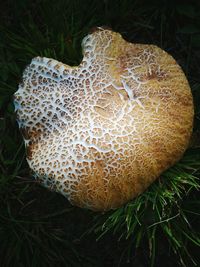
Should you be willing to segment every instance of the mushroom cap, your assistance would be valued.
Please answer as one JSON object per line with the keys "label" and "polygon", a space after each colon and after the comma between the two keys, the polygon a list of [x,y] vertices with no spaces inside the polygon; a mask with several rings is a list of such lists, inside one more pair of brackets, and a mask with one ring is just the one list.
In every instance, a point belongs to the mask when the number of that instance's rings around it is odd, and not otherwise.
{"label": "mushroom cap", "polygon": [[179,160],[188,146],[193,124],[193,102],[190,88],[187,80],[183,72],[171,55],[154,45],[135,44],[125,41],[120,34],[106,29],[99,28],[84,38],[82,42],[83,52],[83,59],[79,66],[71,67],[55,60],[43,57],[35,57],[24,71],[22,81],[16,93],[14,102],[17,115],[17,119],[24,138],[27,154],[27,160],[38,181],[46,187],[62,194],[74,205],[95,210],[103,211],[116,208],[132,199],[144,191],[160,174]]}

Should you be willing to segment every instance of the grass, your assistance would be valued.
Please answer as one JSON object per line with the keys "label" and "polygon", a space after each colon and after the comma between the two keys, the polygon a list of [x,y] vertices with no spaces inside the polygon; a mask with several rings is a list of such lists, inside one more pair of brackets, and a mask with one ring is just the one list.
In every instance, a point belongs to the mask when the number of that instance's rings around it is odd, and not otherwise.
{"label": "grass", "polygon": [[[200,11],[198,1],[182,1],[180,5],[177,1],[141,1],[121,0],[111,1],[107,0],[101,1],[82,0],[69,1],[59,0],[55,1],[39,0],[33,1],[24,0],[18,1],[10,0],[3,3],[0,14],[0,151],[0,266],[73,266],[179,266],[199,266],[198,249],[200,244],[198,224],[199,214],[199,203],[198,196],[200,169],[200,96],[199,62],[200,58]],[[31,174],[26,162],[23,142],[16,123],[12,99],[12,95],[16,91],[24,68],[34,56],[41,56],[52,57],[67,64],[76,65],[81,61],[81,40],[93,26],[107,25],[120,32],[128,41],[156,44],[172,54],[182,67],[188,78],[194,98],[195,108],[195,119],[193,136],[190,147],[180,162],[166,172],[143,194],[123,207],[105,214],[98,214],[71,206],[62,196],[48,191],[40,186],[31,178]]]}

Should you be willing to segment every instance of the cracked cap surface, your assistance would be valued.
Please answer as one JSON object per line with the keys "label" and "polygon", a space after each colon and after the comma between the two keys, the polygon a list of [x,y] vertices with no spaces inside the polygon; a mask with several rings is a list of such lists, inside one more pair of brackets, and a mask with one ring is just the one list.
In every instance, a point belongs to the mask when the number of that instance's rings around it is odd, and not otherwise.
{"label": "cracked cap surface", "polygon": [[34,58],[24,71],[22,81],[16,93],[14,102],[17,115],[17,119],[24,138],[29,166],[33,171],[37,180],[46,187],[67,197],[72,204],[90,209],[103,211],[116,208],[140,194],[164,171],[180,159],[188,145],[193,126],[193,102],[190,88],[187,80],[181,68],[169,54],[154,45],[135,44],[125,41],[120,34],[109,30],[99,28],[84,38],[82,42],[83,52],[83,60],[79,66],[73,67],[64,64],[53,59],[38,57]]}

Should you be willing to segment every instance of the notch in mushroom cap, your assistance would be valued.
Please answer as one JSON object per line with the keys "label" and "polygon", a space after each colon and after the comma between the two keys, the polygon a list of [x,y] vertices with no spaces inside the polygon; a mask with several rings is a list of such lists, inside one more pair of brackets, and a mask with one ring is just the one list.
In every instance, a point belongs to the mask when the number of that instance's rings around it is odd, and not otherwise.
{"label": "notch in mushroom cap", "polygon": [[85,37],[82,43],[84,56],[80,66],[71,67],[55,60],[41,57],[34,58],[23,74],[23,80],[15,94],[15,103],[19,126],[22,130],[27,150],[27,160],[37,179],[46,187],[62,194],[70,200],[73,204],[78,206],[101,211],[117,208],[141,193],[164,171],[180,159],[187,147],[192,130],[193,120],[193,102],[190,88],[187,80],[181,68],[169,54],[154,45],[135,44],[125,41],[120,34],[107,29],[101,29],[92,33]]}

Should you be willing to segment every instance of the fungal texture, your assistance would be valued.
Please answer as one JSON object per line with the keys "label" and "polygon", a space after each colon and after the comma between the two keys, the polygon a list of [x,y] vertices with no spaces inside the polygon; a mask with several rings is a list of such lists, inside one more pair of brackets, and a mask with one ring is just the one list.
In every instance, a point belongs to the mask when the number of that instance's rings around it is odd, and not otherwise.
{"label": "fungal texture", "polygon": [[117,208],[141,193],[164,171],[180,159],[188,145],[193,123],[193,102],[190,88],[187,80],[181,68],[169,54],[154,45],[135,44],[125,41],[120,34],[106,29],[99,28],[84,38],[82,42],[83,52],[83,59],[79,66],[73,67],[64,64],[53,59],[42,57],[35,57],[26,68],[14,100],[18,123],[24,138],[29,166],[33,171],[37,180],[46,187],[63,195],[73,204],[78,206],[101,211]]}

